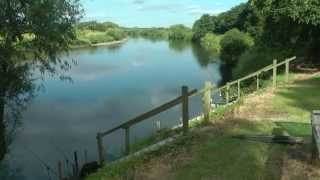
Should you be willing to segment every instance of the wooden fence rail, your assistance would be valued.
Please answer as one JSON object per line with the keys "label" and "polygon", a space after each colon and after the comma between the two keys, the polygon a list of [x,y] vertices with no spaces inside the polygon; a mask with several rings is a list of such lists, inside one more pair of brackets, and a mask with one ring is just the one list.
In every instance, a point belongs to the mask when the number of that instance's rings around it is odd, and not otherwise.
{"label": "wooden fence rail", "polygon": [[292,57],[292,58],[287,59],[277,64],[277,60],[274,60],[272,64],[265,67],[261,69],[246,76],[233,81],[229,82],[224,85],[220,87],[216,88],[212,86],[208,89],[204,88],[198,91],[199,92],[192,95],[193,96],[197,96],[203,94],[207,91],[210,90],[212,94],[220,92],[225,92],[225,97],[226,103],[230,103],[230,87],[236,85],[238,86],[237,90],[237,94],[238,98],[236,99],[239,99],[241,95],[241,84],[242,82],[251,78],[255,78],[257,82],[257,90],[261,87],[261,83],[260,78],[262,74],[271,70],[272,70],[272,84],[273,88],[275,88],[277,84],[277,75],[278,67],[285,65],[285,83],[289,82],[290,64],[290,62],[296,59],[296,57]]}
{"label": "wooden fence rail", "polygon": [[[97,139],[98,150],[99,160],[100,165],[103,165],[106,161],[106,155],[105,148],[103,144],[103,137],[113,132],[121,129],[125,130],[125,153],[128,155],[130,152],[130,127],[138,123],[156,115],[169,109],[179,104],[182,104],[182,120],[183,134],[187,133],[189,126],[189,98],[198,95],[202,95],[203,109],[204,120],[209,120],[210,116],[212,99],[211,94],[219,92],[225,92],[225,104],[228,104],[232,101],[239,100],[241,97],[241,82],[242,82],[251,78],[255,78],[257,82],[256,86],[258,91],[261,86],[260,81],[262,73],[272,70],[272,85],[275,89],[277,85],[277,70],[279,66],[285,65],[285,82],[289,81],[290,62],[296,59],[296,57],[293,57],[277,64],[277,60],[274,60],[272,64],[246,76],[231,82],[226,83],[223,87],[216,88],[209,82],[205,82],[205,87],[199,91],[195,90],[189,91],[187,86],[182,86],[182,95],[162,105],[132,119],[116,127],[104,132],[98,132],[96,137]],[[237,85],[237,95],[236,99],[230,96],[230,92],[231,86],[235,86],[233,85]]]}
{"label": "wooden fence rail", "polygon": [[97,138],[98,150],[99,160],[100,164],[104,164],[106,160],[105,147],[104,149],[103,141],[103,137],[109,134],[118,130],[123,129],[125,130],[125,152],[127,156],[130,152],[130,127],[138,123],[156,115],[169,109],[181,103],[182,105],[182,111],[183,129],[183,133],[187,133],[189,125],[188,124],[189,116],[189,112],[188,101],[189,97],[197,92],[197,90],[195,89],[189,92],[187,86],[183,86],[182,89],[182,95],[160,106],[149,111],[130,120],[116,127],[104,132],[98,132],[96,138]]}

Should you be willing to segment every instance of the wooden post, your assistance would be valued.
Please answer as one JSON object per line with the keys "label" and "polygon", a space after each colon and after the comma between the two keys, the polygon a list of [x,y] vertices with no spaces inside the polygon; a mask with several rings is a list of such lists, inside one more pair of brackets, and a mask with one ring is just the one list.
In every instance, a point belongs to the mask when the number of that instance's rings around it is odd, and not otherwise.
{"label": "wooden post", "polygon": [[277,79],[276,81],[277,75],[277,60],[275,60],[277,59],[273,60],[273,89],[276,89],[277,81],[276,83]]}
{"label": "wooden post", "polygon": [[230,87],[229,83],[227,83],[226,92],[226,104],[230,103],[229,102],[229,91]]}
{"label": "wooden post", "polygon": [[206,81],[208,82],[205,82],[205,88],[204,86],[205,91],[203,95],[203,100],[202,98],[203,105],[203,109],[204,119],[205,121],[209,121],[210,119],[211,101],[212,103],[211,95],[211,91],[212,85],[210,81]]}
{"label": "wooden post", "polygon": [[161,121],[159,120],[157,121],[156,122],[156,127],[159,132],[161,129]]}
{"label": "wooden post", "polygon": [[188,98],[188,88],[187,86],[183,86],[182,89],[182,114],[183,128],[183,132],[185,135],[188,131],[189,125],[189,115]]}
{"label": "wooden post", "polygon": [[125,130],[125,155],[129,155],[130,153],[130,127],[126,127]]}
{"label": "wooden post", "polygon": [[78,176],[79,172],[79,165],[77,151],[74,151],[74,157],[75,171],[76,176]]}
{"label": "wooden post", "polygon": [[237,87],[238,91],[237,89],[238,95],[238,100],[240,100],[241,96],[241,86],[240,85],[241,81],[239,80],[237,81],[237,85],[238,89]]}
{"label": "wooden post", "polygon": [[258,73],[256,79],[257,77],[257,90],[261,89],[260,88],[260,82],[259,75]]}
{"label": "wooden post", "polygon": [[63,166],[61,161],[59,161],[58,164],[58,172],[59,180],[63,180],[64,179],[63,176],[63,167],[61,166]]}
{"label": "wooden post", "polygon": [[290,69],[289,65],[289,61],[286,61],[285,66],[285,82],[288,83],[289,81],[289,67]]}
{"label": "wooden post", "polygon": [[84,163],[87,163],[88,161],[88,153],[86,149],[84,151]]}
{"label": "wooden post", "polygon": [[319,155],[320,147],[320,138],[319,134],[320,128],[320,111],[318,110],[314,110],[311,115],[312,134],[312,150],[311,163],[316,164],[318,164],[320,159]]}
{"label": "wooden post", "polygon": [[104,149],[102,139],[102,135],[101,133],[97,133],[96,139],[97,137],[98,152],[100,165],[103,166],[105,162],[104,151]]}

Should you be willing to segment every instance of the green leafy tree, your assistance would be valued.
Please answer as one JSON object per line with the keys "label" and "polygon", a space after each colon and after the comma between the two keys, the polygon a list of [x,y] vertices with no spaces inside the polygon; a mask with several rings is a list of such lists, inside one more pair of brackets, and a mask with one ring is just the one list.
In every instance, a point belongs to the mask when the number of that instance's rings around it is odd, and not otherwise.
{"label": "green leafy tree", "polygon": [[70,66],[58,57],[58,53],[64,51],[68,51],[69,45],[75,38],[74,24],[79,20],[81,13],[81,8],[78,0],[1,0],[0,3],[0,61],[0,161],[4,157],[8,143],[6,136],[6,127],[13,123],[8,117],[11,113],[11,117],[19,117],[19,109],[24,106],[28,99],[32,96],[32,92],[35,88],[34,81],[31,70],[37,68],[43,73],[46,72],[54,73],[57,66],[66,69]]}
{"label": "green leafy tree", "polygon": [[227,32],[226,32],[220,43],[221,47],[221,52],[220,57],[222,61],[229,65],[236,65],[240,56],[253,45],[253,39],[248,35],[239,31],[238,29],[233,29]]}
{"label": "green leafy tree", "polygon": [[261,43],[267,44],[270,47],[276,47],[280,49],[287,49],[294,52],[296,56],[297,55],[313,61],[319,61],[320,51],[319,42],[320,44],[320,1],[318,0],[270,0],[251,0],[250,4],[258,9],[262,12],[266,19],[266,23],[264,27],[264,33],[262,34]]}
{"label": "green leafy tree", "polygon": [[212,32],[213,32],[215,28],[216,18],[211,16],[207,14],[205,14],[198,20],[194,23],[193,28],[193,32],[194,32],[193,36],[193,40],[196,41],[200,41],[202,37],[204,37],[207,33]]}
{"label": "green leafy tree", "polygon": [[236,27],[242,31],[245,32],[249,33],[252,37],[257,38],[261,36],[262,35],[264,26],[265,18],[262,14],[260,10],[253,6],[249,4],[247,4],[243,10],[239,14],[237,19],[237,23]]}
{"label": "green leafy tree", "polygon": [[174,25],[169,28],[169,39],[172,40],[191,40],[193,34],[191,29],[183,25]]}
{"label": "green leafy tree", "polygon": [[247,4],[244,3],[237,6],[226,12],[219,14],[216,19],[217,19],[215,24],[214,33],[222,34],[234,28],[237,28],[241,30],[239,26],[238,28],[238,20],[240,15],[245,9],[247,5]]}
{"label": "green leafy tree", "polygon": [[216,54],[219,54],[220,53],[221,45],[220,47],[220,42],[222,38],[222,35],[218,35],[211,33],[207,33],[201,40],[201,45],[211,51]]}

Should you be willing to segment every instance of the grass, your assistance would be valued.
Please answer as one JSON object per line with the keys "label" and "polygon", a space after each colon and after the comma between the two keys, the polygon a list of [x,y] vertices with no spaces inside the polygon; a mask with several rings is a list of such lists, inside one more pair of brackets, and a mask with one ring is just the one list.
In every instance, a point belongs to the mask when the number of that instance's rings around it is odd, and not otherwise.
{"label": "grass", "polygon": [[[124,162],[106,166],[99,172],[89,177],[88,180],[129,179],[175,179],[179,180],[208,179],[230,180],[283,179],[320,179],[319,169],[309,164],[310,152],[310,139],[311,135],[310,118],[310,112],[315,109],[320,109],[320,75],[311,76],[307,75],[296,77],[291,77],[296,79],[294,83],[280,87],[273,93],[269,90],[262,90],[254,95],[250,95],[244,99],[239,103],[226,108],[220,108],[211,114],[211,121],[198,126],[187,135],[180,138],[174,143],[140,157],[136,157]],[[299,136],[305,138],[305,144],[292,146],[280,144],[276,144],[264,143],[258,140],[252,141],[236,138],[233,136],[240,135],[272,135],[283,134],[284,132],[294,136]],[[280,75],[278,80],[284,80],[284,76]]]}

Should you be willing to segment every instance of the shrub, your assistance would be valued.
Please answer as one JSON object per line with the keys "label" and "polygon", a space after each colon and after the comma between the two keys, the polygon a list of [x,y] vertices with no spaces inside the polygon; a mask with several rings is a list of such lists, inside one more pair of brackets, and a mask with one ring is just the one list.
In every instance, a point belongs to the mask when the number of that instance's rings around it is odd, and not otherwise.
{"label": "shrub", "polygon": [[192,30],[190,28],[186,27],[183,25],[173,25],[175,26],[171,26],[169,30],[169,39],[172,40],[191,40],[193,35]]}
{"label": "shrub", "polygon": [[238,29],[232,29],[225,34],[220,43],[221,48],[221,52],[220,56],[221,60],[225,62],[227,64],[232,66],[236,64],[240,56],[253,45],[253,39],[248,35],[239,31]]}
{"label": "shrub", "polygon": [[278,59],[279,61],[283,61],[284,59],[295,55],[291,52],[287,50],[282,50],[273,48],[269,48],[260,46],[257,46],[247,51],[241,55],[238,62],[232,71],[233,77],[235,79],[242,77],[246,75],[254,72],[260,69],[273,63],[273,59]]}
{"label": "shrub", "polygon": [[119,29],[111,28],[113,29],[109,29],[106,34],[107,34],[107,36],[113,37],[114,40],[120,40],[124,38],[125,38],[126,35],[125,34],[123,30]]}
{"label": "shrub", "polygon": [[219,54],[221,49],[220,42],[222,38],[222,35],[218,35],[211,33],[207,33],[201,40],[201,46],[202,46],[216,54]]}
{"label": "shrub", "polygon": [[91,42],[91,44],[101,43],[103,42],[107,42],[114,41],[114,37],[110,36],[105,33],[101,34],[98,34],[92,35],[88,37],[90,42]]}

